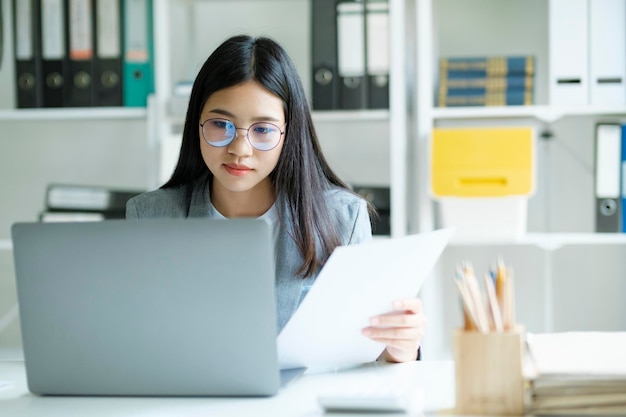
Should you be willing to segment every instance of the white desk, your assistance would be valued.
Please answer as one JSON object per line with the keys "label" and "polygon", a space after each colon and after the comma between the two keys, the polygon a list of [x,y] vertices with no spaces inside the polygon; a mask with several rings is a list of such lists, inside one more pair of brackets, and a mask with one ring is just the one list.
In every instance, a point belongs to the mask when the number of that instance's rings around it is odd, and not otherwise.
{"label": "white desk", "polygon": [[[276,396],[268,398],[198,398],[94,397],[52,397],[32,395],[27,389],[24,365],[21,361],[0,361],[0,381],[9,381],[9,387],[0,388],[0,416],[23,417],[33,417],[114,416],[118,417],[133,416],[148,416],[152,417],[167,416],[240,417],[244,416],[293,417],[329,416],[317,405],[317,395],[344,390],[350,384],[385,383],[411,384],[415,388],[416,396],[422,400],[423,409],[410,414],[416,416],[433,413],[454,408],[454,364],[447,361],[425,361],[397,364],[370,365],[358,368],[333,372],[308,372],[282,389]],[[359,414],[342,414],[354,416]],[[380,417],[385,414],[375,414]]]}

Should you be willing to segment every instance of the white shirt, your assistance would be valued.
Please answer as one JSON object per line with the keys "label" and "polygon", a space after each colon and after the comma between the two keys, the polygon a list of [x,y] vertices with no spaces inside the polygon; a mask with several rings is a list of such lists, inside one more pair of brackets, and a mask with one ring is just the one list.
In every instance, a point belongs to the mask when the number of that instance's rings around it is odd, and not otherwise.
{"label": "white shirt", "polygon": [[[278,239],[280,223],[278,217],[276,209],[275,204],[272,205],[265,213],[258,217],[259,219],[263,219],[270,225],[272,234],[272,241],[274,245],[276,255],[276,250]],[[210,207],[212,217],[218,219],[222,219],[227,220],[228,218],[226,217],[217,210],[211,202]]]}

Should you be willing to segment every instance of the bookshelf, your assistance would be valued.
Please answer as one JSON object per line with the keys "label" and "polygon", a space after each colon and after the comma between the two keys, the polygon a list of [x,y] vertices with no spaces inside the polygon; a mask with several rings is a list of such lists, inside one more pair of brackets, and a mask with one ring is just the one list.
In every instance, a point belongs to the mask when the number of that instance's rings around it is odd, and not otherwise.
{"label": "bookshelf", "polygon": [[[375,185],[391,185],[394,210],[395,235],[432,229],[435,225],[435,210],[432,206],[427,188],[428,168],[427,138],[433,126],[526,121],[530,119],[543,129],[570,120],[591,120],[626,117],[626,107],[554,107],[546,104],[548,51],[547,46],[548,5],[545,0],[499,2],[495,0],[390,0],[392,39],[392,110],[346,111],[313,111],[313,117],[326,147],[333,149],[350,134],[350,127],[357,127],[352,137],[365,134],[374,125],[375,135],[384,135],[385,146],[367,141],[363,146],[372,148],[359,153],[359,157],[375,156],[376,165],[382,166],[372,177],[355,163],[341,174],[352,182],[362,179]],[[159,29],[155,34],[157,77],[155,104],[149,109],[127,109],[123,108],[0,110],[0,123],[11,134],[16,125],[51,121],[63,123],[68,132],[85,122],[145,125],[146,147],[150,150],[180,119],[170,118],[166,109],[174,81],[192,77],[202,61],[220,40],[230,33],[251,30],[269,34],[283,43],[294,58],[307,90],[310,91],[309,22],[310,0],[239,0],[235,2],[224,0],[155,0],[155,23]],[[537,105],[483,108],[433,108],[432,92],[436,82],[435,67],[439,56],[460,54],[532,53],[537,56]],[[234,8],[241,19],[210,25],[202,25],[211,10],[220,15]],[[570,224],[551,228],[541,224],[531,232],[590,232],[588,224],[578,230]],[[6,42],[4,64],[11,64],[11,21],[4,28]],[[4,65],[0,75],[5,82],[11,79],[11,65]],[[542,195],[534,198],[542,210],[550,204]],[[3,0],[6,16],[10,15],[11,1]],[[287,14],[294,17],[277,21],[274,17]],[[331,159],[342,160],[346,155],[331,155]],[[152,174],[148,180],[151,186],[157,185]],[[365,122],[367,129],[357,128]],[[343,164],[336,164],[341,172]],[[194,31],[204,36],[193,36]]]}
{"label": "bookshelf", "polygon": [[[626,246],[626,234],[595,234],[594,159],[594,125],[600,121],[626,122],[626,104],[613,106],[553,106],[549,104],[549,1],[543,0],[416,0],[415,20],[419,35],[416,44],[416,93],[414,98],[415,118],[415,133],[411,144],[413,164],[408,181],[416,185],[410,199],[410,232],[424,232],[439,226],[437,206],[429,194],[429,138],[433,127],[531,126],[535,129],[536,188],[528,203],[528,233],[509,239],[480,237],[454,239],[446,249],[432,278],[427,281],[421,293],[429,323],[426,336],[433,351],[450,353],[450,333],[461,313],[458,309],[458,300],[452,298],[454,269],[461,261],[471,261],[481,273],[499,255],[515,267],[518,315],[529,331],[617,330],[626,328],[622,303],[615,293],[625,291],[623,251]],[[534,55],[536,59],[535,105],[529,106],[437,108],[434,103],[439,57],[482,55]]]}
{"label": "bookshelf", "polygon": [[[434,127],[502,126],[522,125],[534,127],[536,136],[536,190],[529,200],[528,233],[575,233],[588,236],[593,240],[594,222],[593,180],[594,176],[594,124],[600,121],[626,121],[626,104],[611,106],[606,105],[554,106],[549,104],[548,90],[549,84],[549,2],[544,0],[513,0],[505,2],[494,0],[416,0],[415,21],[419,35],[416,45],[417,54],[415,108],[416,130],[411,148],[414,165],[409,176],[411,183],[417,184],[417,190],[410,198],[410,231],[427,231],[437,226],[437,208],[430,197],[428,182],[429,178],[428,161],[430,133]],[[490,55],[534,55],[536,64],[535,83],[535,104],[529,106],[435,108],[433,101],[438,81],[438,63],[440,57],[463,56],[486,56]]]}
{"label": "bookshelf", "polygon": [[[44,193],[47,185],[52,182],[62,182],[145,189],[150,182],[154,164],[148,130],[148,110],[144,108],[114,107],[50,108],[16,109],[14,46],[13,40],[13,0],[1,0],[3,15],[2,33],[3,43],[0,71],[0,164],[0,189],[4,190],[0,209],[0,239],[3,250],[10,250],[10,226],[16,221],[35,221],[43,207]],[[0,272],[0,281],[5,280],[5,270]],[[11,270],[8,279],[13,279]]]}

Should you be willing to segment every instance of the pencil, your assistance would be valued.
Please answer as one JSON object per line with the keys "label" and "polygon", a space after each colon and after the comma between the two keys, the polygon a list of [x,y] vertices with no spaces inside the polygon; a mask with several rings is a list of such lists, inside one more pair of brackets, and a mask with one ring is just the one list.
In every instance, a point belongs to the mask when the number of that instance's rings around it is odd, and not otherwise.
{"label": "pencil", "polygon": [[496,296],[495,287],[493,280],[490,274],[485,274],[484,279],[488,302],[489,308],[491,315],[493,325],[492,329],[502,333],[503,329],[503,325],[502,316],[498,301]]}

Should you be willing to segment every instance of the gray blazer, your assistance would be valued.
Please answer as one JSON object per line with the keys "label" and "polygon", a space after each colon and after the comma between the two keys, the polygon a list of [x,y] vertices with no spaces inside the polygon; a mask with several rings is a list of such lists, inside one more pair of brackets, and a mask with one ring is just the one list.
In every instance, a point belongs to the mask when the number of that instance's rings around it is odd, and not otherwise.
{"label": "gray blazer", "polygon": [[[276,256],[276,281],[275,285],[276,295],[278,330],[280,332],[300,303],[317,277],[317,273],[305,279],[295,274],[302,263],[302,258],[289,232],[293,229],[293,224],[287,210],[286,201],[280,197],[277,201],[279,211],[284,215],[283,224],[280,228],[275,250]],[[129,200],[126,207],[126,219],[150,218],[167,218],[212,217],[210,207],[210,194],[206,177],[195,182],[192,187],[183,186],[152,191],[137,196]],[[365,200],[354,194],[338,187],[333,187],[322,195],[327,201],[335,226],[343,245],[363,242],[371,239],[371,224]]]}

